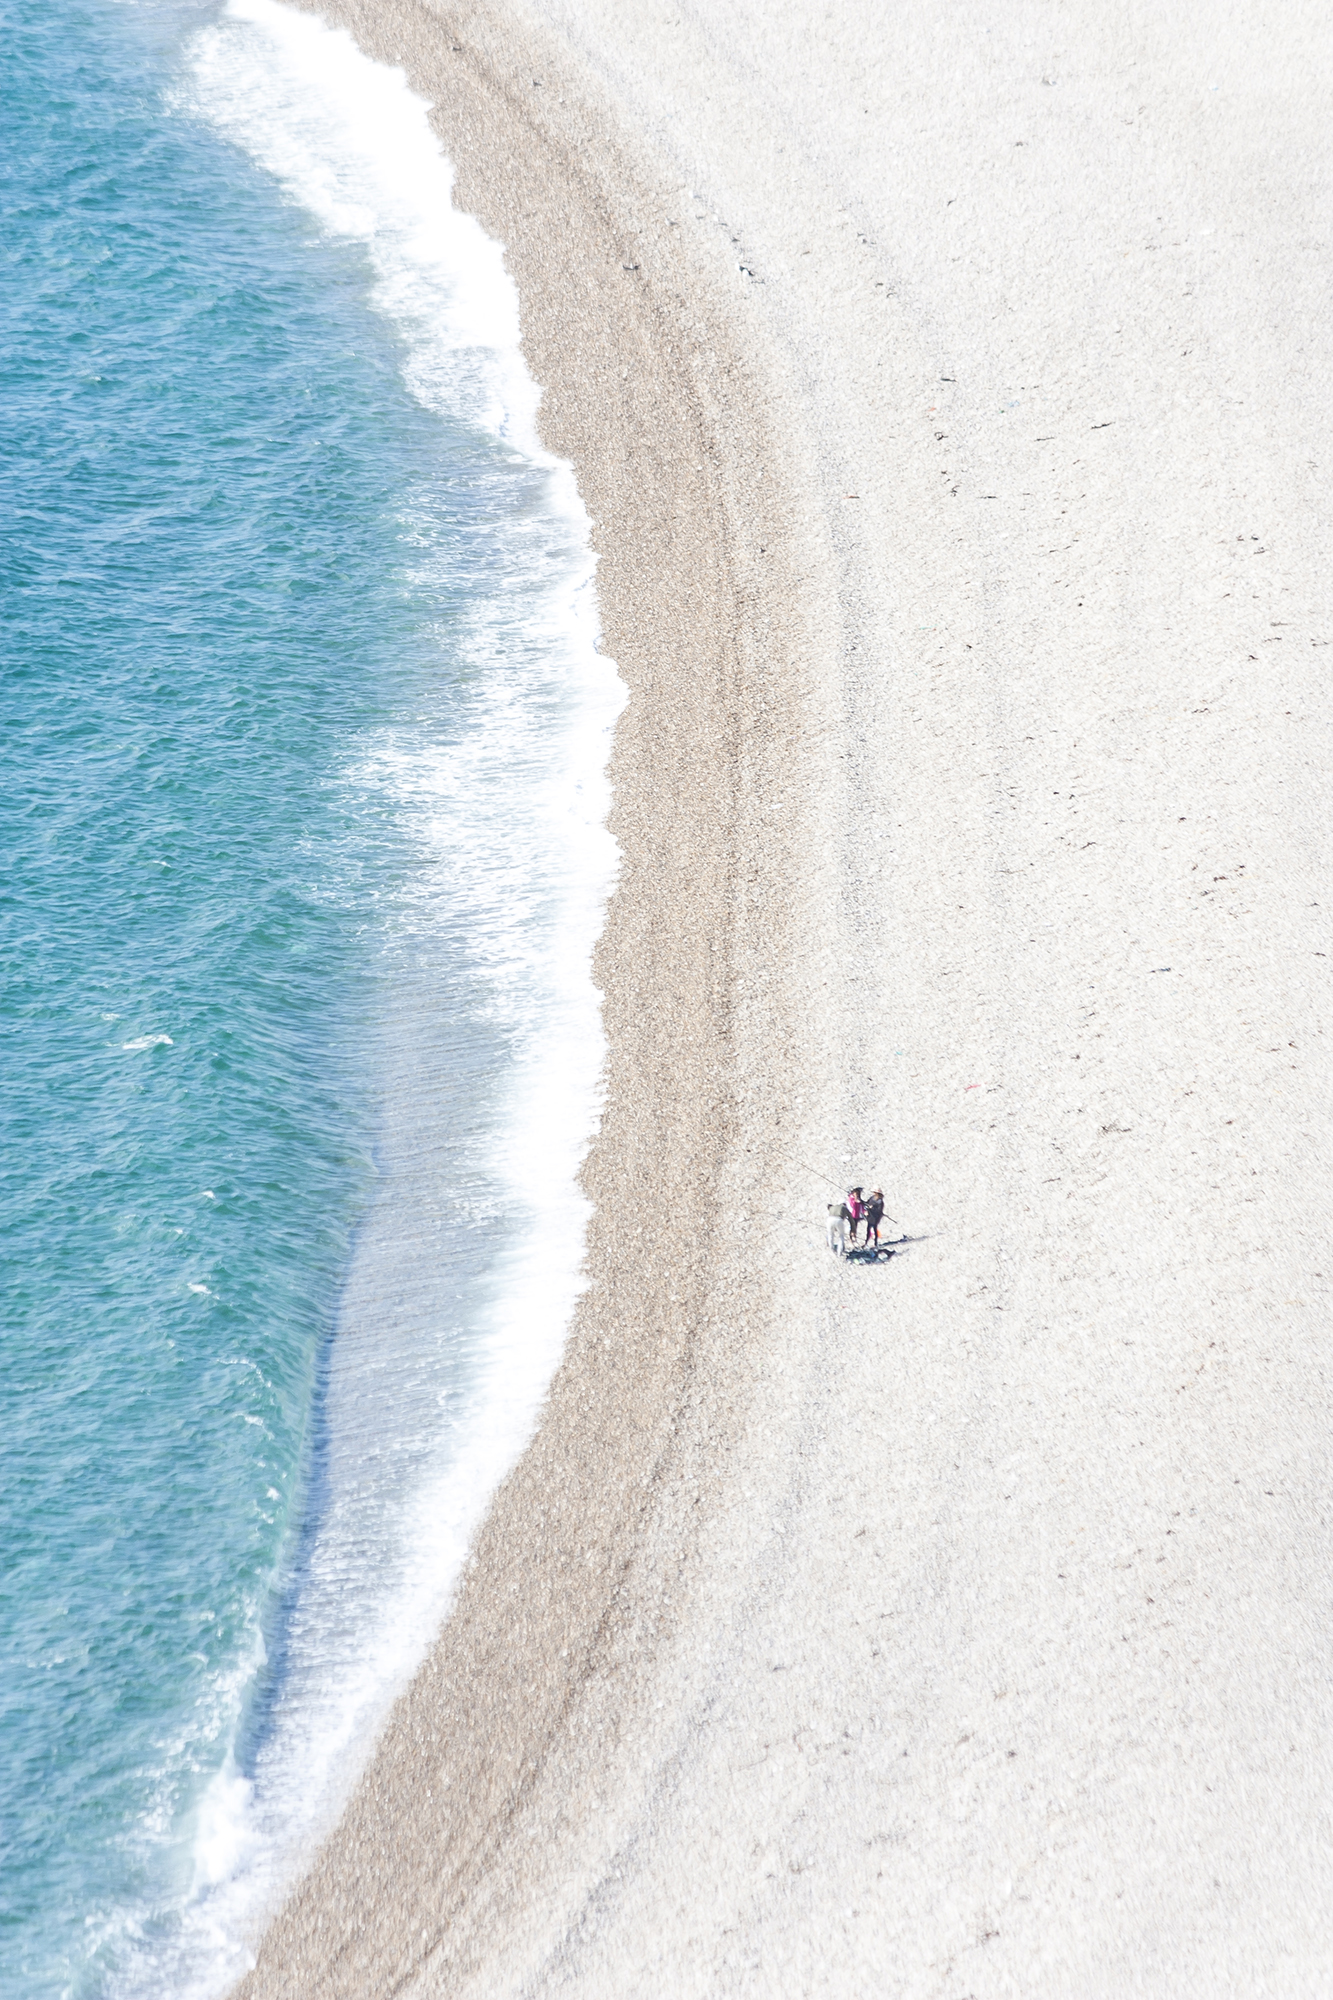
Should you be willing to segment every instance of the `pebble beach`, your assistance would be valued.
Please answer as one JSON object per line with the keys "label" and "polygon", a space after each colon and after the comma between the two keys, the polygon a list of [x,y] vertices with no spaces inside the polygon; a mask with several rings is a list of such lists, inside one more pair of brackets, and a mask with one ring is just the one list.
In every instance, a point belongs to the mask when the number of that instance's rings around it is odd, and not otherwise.
{"label": "pebble beach", "polygon": [[[896,1995],[905,2000],[1327,1992],[1333,1976],[1328,1496],[1330,1259],[1328,660],[1330,33],[1314,8],[998,6],[650,9],[636,0],[440,5],[344,0],[319,11],[428,99],[460,207],[505,247],[548,449],[571,462],[593,526],[603,646],[629,688],[609,767],[621,871],[595,961],[609,1046],[605,1114],[587,1166],[589,1279],[534,1439],[492,1502],[440,1637],[373,1745],[345,1811],[262,1934],[237,1998]],[[895,1255],[873,1267],[829,1256],[824,1211],[853,1181],[885,1188]]]}

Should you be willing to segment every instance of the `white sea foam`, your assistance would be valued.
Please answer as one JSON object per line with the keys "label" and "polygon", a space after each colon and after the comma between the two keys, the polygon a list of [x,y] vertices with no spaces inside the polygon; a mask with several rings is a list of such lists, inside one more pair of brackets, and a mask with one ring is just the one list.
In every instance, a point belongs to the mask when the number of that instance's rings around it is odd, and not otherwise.
{"label": "white sea foam", "polygon": [[[449,730],[386,730],[369,742],[348,783],[391,805],[414,862],[388,927],[397,959],[373,1053],[382,1115],[379,1194],[358,1238],[324,1386],[314,1519],[282,1628],[282,1667],[256,1750],[227,1758],[197,1808],[192,1885],[176,1943],[135,1963],[134,1991],[177,1996],[217,1992],[243,1968],[261,1915],[341,1805],[379,1720],[430,1644],[490,1496],[530,1436],[580,1290],[587,1207],[576,1180],[599,1114],[604,1043],[590,960],[617,864],[606,823],[608,738],[624,694],[613,664],[597,653],[589,526],[569,466],[542,451],[535,428],[539,394],[519,351],[518,301],[497,244],[451,204],[451,170],[404,76],[367,60],[346,35],[271,0],[232,0],[218,24],[197,37],[185,104],[246,150],[329,235],[365,246],[373,300],[403,344],[405,383],[424,408],[494,442],[522,485],[523,504],[487,524],[488,588],[468,592],[450,635],[465,670]],[[439,932],[449,932],[448,966],[466,966],[472,1022],[504,1056],[479,1082],[465,1120],[447,1120],[440,1095],[468,1043],[465,1029],[447,1019]],[[235,1742],[264,1652],[257,1629],[253,1658],[217,1692]],[[417,583],[430,587],[438,557],[427,521],[416,523]],[[511,1238],[506,1189],[524,1189],[522,1244]]]}

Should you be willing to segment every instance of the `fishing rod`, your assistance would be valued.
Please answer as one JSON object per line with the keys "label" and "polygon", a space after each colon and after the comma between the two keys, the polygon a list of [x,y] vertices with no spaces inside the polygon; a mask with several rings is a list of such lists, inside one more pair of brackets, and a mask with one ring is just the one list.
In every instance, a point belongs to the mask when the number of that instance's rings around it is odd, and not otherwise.
{"label": "fishing rod", "polygon": [[[843,1192],[836,1181],[831,1180],[828,1176],[810,1168],[807,1163],[803,1162],[783,1148],[777,1148],[793,1163],[838,1192]],[[886,1211],[886,1219],[897,1226],[900,1219],[888,1216]]]}

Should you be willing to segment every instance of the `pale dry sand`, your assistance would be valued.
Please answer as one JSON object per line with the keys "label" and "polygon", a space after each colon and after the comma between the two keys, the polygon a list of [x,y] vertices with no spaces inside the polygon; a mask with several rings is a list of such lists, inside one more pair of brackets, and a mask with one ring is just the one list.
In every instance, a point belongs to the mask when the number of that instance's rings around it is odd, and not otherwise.
{"label": "pale dry sand", "polygon": [[[1333,1990],[1333,1667],[1330,1662],[1329,821],[1330,29],[1313,7],[1022,5],[652,7],[600,0],[446,8],[370,0],[331,11],[432,95],[462,202],[508,245],[552,446],[572,457],[597,527],[606,640],[633,692],[617,741],[615,829],[627,859],[599,962],[612,1044],[611,1107],[591,1165],[593,1283],[536,1443],[498,1497],[450,1623],[374,1754],[342,1824],[266,1938],[245,1996],[663,1996],[1324,1995]],[[837,1267],[822,1247],[823,1174],[882,1178],[912,1244],[882,1268]]]}

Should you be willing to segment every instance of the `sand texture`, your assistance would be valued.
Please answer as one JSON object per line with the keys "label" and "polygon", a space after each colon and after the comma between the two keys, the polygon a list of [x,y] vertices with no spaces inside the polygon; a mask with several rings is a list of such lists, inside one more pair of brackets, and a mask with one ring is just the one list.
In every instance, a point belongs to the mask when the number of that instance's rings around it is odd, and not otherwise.
{"label": "sand texture", "polygon": [[[431,96],[462,204],[507,245],[550,445],[572,458],[596,528],[605,641],[632,690],[612,767],[624,870],[597,963],[611,1043],[609,1111],[590,1163],[592,1280],[536,1441],[497,1497],[449,1623],[371,1757],[342,1822],[264,1939],[245,2000],[397,1995],[666,2000],[711,1996],[1324,1996],[1333,1990],[1333,1668],[1330,1664],[1330,1151],[1329,526],[1333,41],[1314,7],[1023,5],[646,7],[638,0],[447,6],[344,0],[326,11]],[[838,1266],[822,1244],[824,1176],[882,1180],[903,1246],[888,1264]]]}

